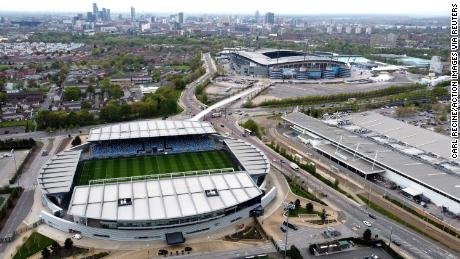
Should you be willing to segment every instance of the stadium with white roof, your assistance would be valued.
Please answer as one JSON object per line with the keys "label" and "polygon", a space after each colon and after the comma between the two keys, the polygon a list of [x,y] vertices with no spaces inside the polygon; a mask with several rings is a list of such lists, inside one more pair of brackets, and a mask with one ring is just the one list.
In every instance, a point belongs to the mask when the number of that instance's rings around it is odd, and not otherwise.
{"label": "stadium with white roof", "polygon": [[329,79],[351,77],[350,67],[345,63],[328,57],[306,52],[291,50],[263,49],[253,51],[247,50],[234,50],[228,53],[233,68],[242,75],[268,77],[272,79],[294,79],[298,80],[317,79]]}
{"label": "stadium with white roof", "polygon": [[116,240],[166,240],[168,244],[184,243],[185,237],[229,226],[254,215],[258,216],[273,197],[274,190],[265,191],[265,177],[270,168],[268,158],[258,149],[245,141],[220,136],[209,122],[186,121],[147,120],[109,125],[91,129],[88,136],[88,142],[61,152],[52,157],[42,168],[38,177],[38,185],[42,191],[43,203],[49,208],[41,213],[44,222],[55,228],[72,233],[79,233],[84,236]]}

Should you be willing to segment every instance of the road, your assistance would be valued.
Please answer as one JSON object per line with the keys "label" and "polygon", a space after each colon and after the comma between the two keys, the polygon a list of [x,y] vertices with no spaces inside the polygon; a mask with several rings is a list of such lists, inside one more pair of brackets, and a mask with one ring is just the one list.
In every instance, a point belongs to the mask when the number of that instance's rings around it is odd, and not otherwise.
{"label": "road", "polygon": [[[352,224],[362,225],[363,220],[371,221],[373,225],[371,229],[374,234],[378,233],[381,238],[388,240],[392,229],[392,239],[397,239],[403,242],[402,248],[406,253],[415,258],[456,258],[458,255],[439,244],[406,228],[399,224],[387,219],[373,210],[372,213],[378,216],[378,220],[372,220],[368,217],[368,213],[364,207],[358,205],[303,170],[295,171],[278,161],[286,160],[264,144],[258,139],[254,137],[247,137],[245,140],[257,147],[264,152],[269,160],[272,161],[272,165],[281,169],[298,175],[300,179],[309,183],[310,188],[320,190],[327,195],[326,202],[332,207],[344,212],[347,218],[345,225],[351,229]],[[33,203],[33,199],[34,183],[40,167],[50,157],[44,157],[38,156],[32,163],[29,169],[25,173],[20,185],[25,187],[25,191],[19,201],[0,236],[3,237],[8,230],[15,229],[23,220],[29,211]],[[191,115],[201,111],[201,105],[194,95],[196,85],[204,81],[212,75],[212,73],[206,73],[203,77],[188,86],[181,96],[180,101],[184,108],[184,114]],[[221,124],[225,125],[221,130],[228,132],[231,135],[240,138],[242,134],[242,129],[235,124],[236,119],[229,117],[229,119],[221,118],[209,119],[214,125]],[[30,133],[17,134],[7,137],[31,137],[37,139],[45,139],[51,135],[44,132],[34,132]],[[207,64],[207,71],[215,72],[215,68],[208,52],[203,56]],[[234,251],[223,252],[222,257],[233,256],[240,256]],[[69,132],[58,132],[53,134],[57,139],[61,139]],[[216,258],[216,253],[202,256],[201,258]],[[242,255],[249,254],[256,254],[260,251],[245,251]],[[50,155],[53,155],[59,143],[56,142]],[[264,248],[259,253],[265,253],[270,250]],[[80,130],[84,131],[95,126],[81,128]],[[0,253],[4,250],[4,246],[0,244]],[[229,107],[232,109],[241,109],[238,107]],[[365,229],[361,227],[361,232]],[[308,243],[307,237],[305,242]]]}
{"label": "road", "polygon": [[[272,165],[286,171],[296,174],[305,182],[309,183],[310,188],[320,190],[327,195],[326,202],[332,207],[344,212],[347,219],[345,225],[351,229],[353,223],[362,226],[360,235],[364,230],[363,220],[371,221],[373,225],[371,230],[374,234],[378,234],[383,240],[390,240],[390,233],[392,233],[391,238],[400,240],[403,244],[401,248],[410,256],[417,258],[455,258],[459,256],[456,253],[438,243],[386,218],[375,211],[370,210],[351,201],[347,197],[336,191],[308,173],[302,170],[296,172],[286,165],[281,164],[278,162],[285,159],[263,143],[255,137],[247,137],[245,140],[257,147],[264,152],[269,160],[272,161]],[[224,125],[224,128],[219,127],[220,131],[226,132],[231,136],[240,138],[243,133],[242,129],[235,124],[236,118],[224,116],[220,118],[209,118],[208,120],[215,125]],[[186,101],[184,103],[190,111],[199,111],[200,104],[194,96],[194,89],[188,89],[183,96]],[[229,110],[242,109],[235,103],[228,107]],[[373,220],[368,217],[369,212],[377,216],[378,220]]]}
{"label": "road", "polygon": [[230,250],[219,252],[207,251],[209,252],[193,252],[188,255],[177,255],[179,256],[174,255],[173,258],[198,258],[202,259],[229,258],[243,258],[247,256],[254,255],[266,254],[276,252],[276,250],[272,244],[268,242],[258,246],[245,248],[237,250]]}
{"label": "road", "polygon": [[179,101],[184,110],[183,114],[186,114],[186,116],[190,117],[198,113],[203,109],[200,108],[204,105],[195,98],[195,92],[196,86],[202,83],[211,78],[216,72],[216,67],[210,53],[204,53],[203,58],[205,62],[206,73],[198,79],[188,85],[181,95]]}
{"label": "road", "polygon": [[[17,203],[8,219],[0,233],[0,239],[10,235],[15,230],[20,226],[29,213],[31,209],[34,202],[34,197],[36,182],[37,177],[40,169],[43,165],[50,157],[50,156],[54,155],[61,141],[63,140],[64,136],[58,136],[53,139],[54,144],[48,156],[41,156],[41,151],[45,149],[49,143],[48,138],[40,139],[44,144],[42,148],[39,152],[37,156],[29,163],[31,163],[27,170],[22,174],[18,181],[18,184],[23,187],[24,191],[20,198],[18,199]],[[8,244],[0,243],[0,258],[5,258],[3,254]]]}

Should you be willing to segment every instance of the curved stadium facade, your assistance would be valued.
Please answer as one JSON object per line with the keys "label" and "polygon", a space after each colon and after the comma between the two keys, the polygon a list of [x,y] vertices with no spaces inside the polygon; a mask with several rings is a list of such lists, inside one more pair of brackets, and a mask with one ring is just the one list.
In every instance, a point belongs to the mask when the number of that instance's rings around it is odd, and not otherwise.
{"label": "curved stadium facade", "polygon": [[53,156],[41,170],[38,179],[38,184],[42,192],[43,202],[48,210],[42,211],[41,216],[46,224],[65,232],[78,233],[90,237],[117,240],[166,240],[170,245],[189,236],[219,229],[234,224],[251,216],[261,214],[269,196],[264,189],[266,175],[269,170],[269,162],[261,151],[247,142],[219,135],[209,122],[150,120],[117,124],[90,129],[88,143],[66,150]]}
{"label": "curved stadium facade", "polygon": [[324,56],[292,50],[282,50],[262,49],[254,51],[229,51],[229,55],[233,69],[242,75],[268,77],[272,79],[294,79],[298,80],[319,79],[329,79],[346,77],[350,77],[351,73],[349,67],[346,63]]}

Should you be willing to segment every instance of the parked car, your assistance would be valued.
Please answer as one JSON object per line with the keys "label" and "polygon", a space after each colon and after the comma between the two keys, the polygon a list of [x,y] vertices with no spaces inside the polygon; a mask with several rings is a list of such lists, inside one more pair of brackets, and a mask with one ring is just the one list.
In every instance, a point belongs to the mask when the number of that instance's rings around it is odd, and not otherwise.
{"label": "parked car", "polygon": [[188,252],[192,251],[192,247],[185,247],[184,251],[185,250],[187,252]]}
{"label": "parked car", "polygon": [[82,238],[81,234],[77,234],[79,233],[75,234],[71,237],[74,239],[79,240]]}
{"label": "parked car", "polygon": [[164,249],[160,249],[158,253],[158,255],[168,255],[168,251]]}
{"label": "parked car", "polygon": [[372,225],[371,223],[367,221],[363,221],[363,224],[369,227],[373,226]]}
{"label": "parked car", "polygon": [[294,230],[298,230],[298,227],[295,225],[291,223],[287,223],[285,220],[283,223],[283,225],[288,227]]}
{"label": "parked car", "polygon": [[282,232],[286,232],[287,231],[287,227],[283,225],[281,225],[280,228]]}
{"label": "parked car", "polygon": [[402,244],[400,241],[396,240],[392,240],[392,243],[396,245],[397,246],[401,246]]}

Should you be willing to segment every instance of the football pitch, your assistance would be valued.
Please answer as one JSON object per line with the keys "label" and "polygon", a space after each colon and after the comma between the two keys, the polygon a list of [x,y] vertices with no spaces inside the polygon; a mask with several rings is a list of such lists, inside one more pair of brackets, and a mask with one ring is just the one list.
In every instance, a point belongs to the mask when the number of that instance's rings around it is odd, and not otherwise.
{"label": "football pitch", "polygon": [[87,185],[90,180],[115,178],[166,173],[205,170],[209,169],[236,168],[229,156],[225,151],[214,151],[200,152],[150,156],[93,160],[84,161],[80,167],[79,173],[76,180],[76,185]]}

